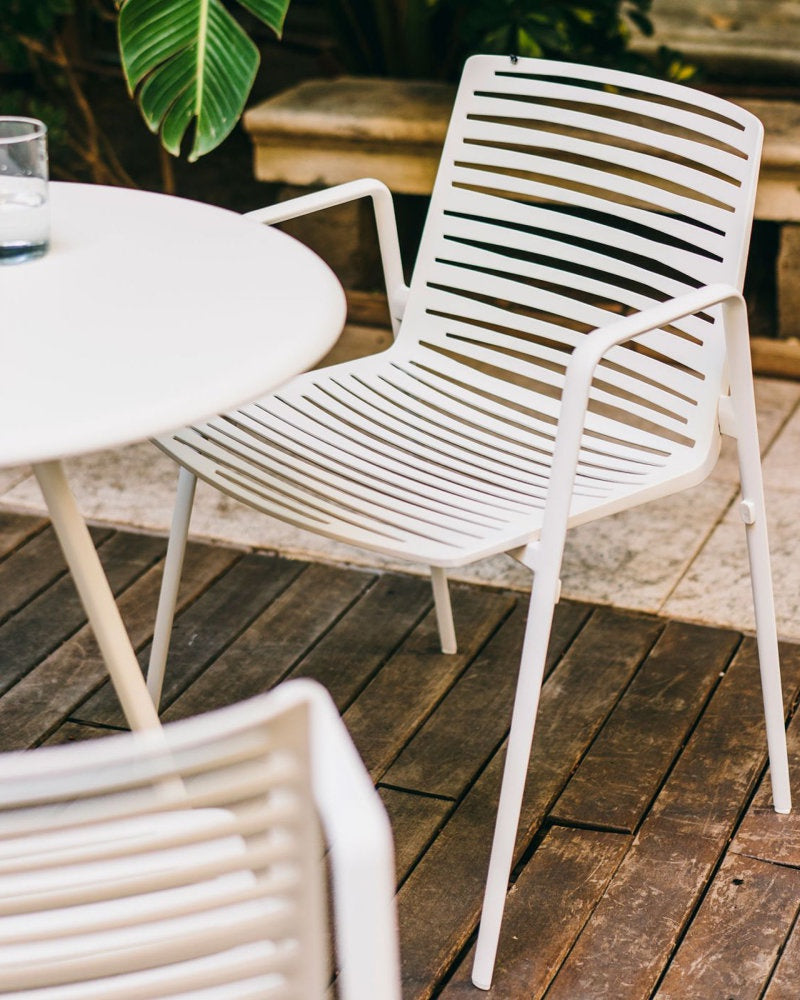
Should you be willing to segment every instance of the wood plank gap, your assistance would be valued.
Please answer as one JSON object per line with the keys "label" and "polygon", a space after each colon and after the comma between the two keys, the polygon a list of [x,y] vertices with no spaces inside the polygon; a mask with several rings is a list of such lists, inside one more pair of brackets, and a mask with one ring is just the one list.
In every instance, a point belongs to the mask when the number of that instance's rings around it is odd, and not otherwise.
{"label": "wood plank gap", "polygon": [[[459,640],[458,653],[444,655],[439,647],[435,611],[431,611],[345,714],[345,722],[375,781],[383,777],[402,751],[420,730],[476,656],[480,655],[516,606],[517,596],[497,591],[487,592],[469,588],[453,588],[454,619]],[[403,713],[397,712],[396,705],[404,705]]]}
{"label": "wood plank gap", "polygon": [[[793,862],[777,860],[773,857],[760,857],[758,853],[749,853],[745,850],[738,851],[735,846],[739,832],[749,819],[753,818],[757,802],[768,800],[771,793],[769,786],[769,765],[765,763],[758,783],[753,787],[744,807],[735,831],[730,840],[726,851],[719,856],[708,881],[702,889],[695,905],[679,934],[676,944],[663,970],[653,994],[653,999],[667,1000],[659,994],[663,980],[667,978],[688,934],[696,934],[695,922],[704,912],[703,908],[722,871],[737,857],[784,867],[796,869],[800,867],[800,856]],[[773,835],[772,843],[784,848],[789,839],[785,834],[785,827],[796,815],[796,810],[787,816],[776,814],[770,804],[761,807],[762,812],[766,810],[768,816],[776,818],[777,836]],[[790,776],[800,774],[800,740],[796,740],[794,746],[790,737],[788,741]],[[772,973],[779,963],[780,957],[792,932],[790,929],[773,963],[772,971],[765,981],[768,983]],[[794,729],[795,736],[800,736],[800,723]],[[793,922],[793,927],[800,918],[800,908]],[[688,1000],[689,994],[680,993],[681,1000],[686,996]],[[758,998],[763,995],[764,989],[758,990]],[[696,1000],[705,1000],[704,996],[698,996]],[[800,907],[800,892],[798,898]]]}
{"label": "wood plank gap", "polygon": [[586,821],[574,820],[566,820],[558,817],[553,813],[547,819],[548,828],[555,827],[562,827],[569,829],[592,831],[600,833],[611,833],[631,835],[636,832],[625,827],[609,825],[595,824]]}
{"label": "wood plank gap", "polygon": [[[404,744],[397,744],[397,752],[391,760],[385,759],[379,768],[372,764],[374,778],[380,773],[387,774],[409,742],[413,740],[433,716],[465,673],[493,641],[515,610],[515,602],[509,602],[508,606],[501,612],[496,620],[478,636],[474,643],[464,642],[462,624],[456,617],[456,633],[459,638],[459,648],[457,654],[439,654],[448,660],[450,667],[447,672],[447,682],[440,685],[437,691],[417,713],[414,730],[408,733]],[[402,787],[407,791],[449,801],[457,801],[457,797],[399,785],[393,786],[391,782],[380,781],[388,787]],[[427,624],[431,628],[431,621],[435,622],[435,611],[430,609],[427,618],[431,620]],[[460,657],[461,665],[457,667],[458,661],[455,657]]]}
{"label": "wood plank gap", "polygon": [[722,850],[710,869],[707,880],[700,888],[695,903],[689,910],[685,920],[677,932],[675,942],[667,958],[650,995],[650,1000],[655,999],[670,968],[684,941],[710,892],[713,885],[729,854]]}
{"label": "wood plank gap", "polygon": [[[532,857],[508,895],[504,925],[506,942],[499,953],[492,988],[486,995],[497,1000],[537,1000],[546,994],[549,985],[615,874],[631,841],[630,835],[586,831],[554,826],[543,836],[538,852]],[[455,962],[454,972],[445,983],[440,995],[447,1000],[473,1000],[477,991],[469,979],[474,957],[473,935]],[[623,997],[618,992],[608,997]]]}
{"label": "wood plank gap", "polygon": [[409,624],[403,636],[397,640],[392,649],[388,650],[382,661],[375,664],[371,673],[362,676],[360,686],[352,691],[349,698],[341,706],[340,713],[344,713],[356,700],[359,696],[368,686],[375,677],[401,648],[408,639],[431,612],[433,606],[432,601],[425,609],[420,611],[413,623]]}
{"label": "wood plank gap", "polygon": [[457,800],[449,796],[439,795],[401,786],[397,786],[381,781],[376,786],[376,787],[394,791],[402,792],[418,796],[421,798],[450,803],[456,803]]}
{"label": "wood plank gap", "polygon": [[452,813],[454,807],[453,803],[378,786],[378,792],[387,810],[394,835],[395,845],[396,885],[398,892],[418,862],[435,840]]}
{"label": "wood plank gap", "polygon": [[[787,815],[777,814],[772,807],[768,765],[763,769],[759,784],[735,830],[730,847],[731,852],[774,863],[800,867],[800,813],[797,808],[800,801],[800,712],[794,711],[787,728],[787,748],[789,759],[789,772],[794,805],[792,812]],[[784,697],[786,702],[793,701],[792,693],[786,686],[786,675],[794,669],[795,647],[788,644],[781,644],[780,651],[784,675]]]}

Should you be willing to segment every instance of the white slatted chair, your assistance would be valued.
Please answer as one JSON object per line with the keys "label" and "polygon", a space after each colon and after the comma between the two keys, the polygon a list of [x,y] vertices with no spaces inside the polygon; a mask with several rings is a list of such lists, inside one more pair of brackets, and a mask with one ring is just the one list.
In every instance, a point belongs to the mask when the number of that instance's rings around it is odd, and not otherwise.
{"label": "white slatted chair", "polygon": [[354,1000],[400,1000],[391,833],[384,809],[329,697],[315,682],[297,680],[237,706],[154,730],[0,757],[0,994],[13,1000],[323,1000],[330,984],[325,883],[318,813],[330,848],[340,996]]}
{"label": "white slatted chair", "polygon": [[502,913],[567,528],[697,485],[716,463],[722,432],[737,439],[762,674],[775,808],[790,810],[783,710],[743,286],[760,157],[762,126],[752,115],[726,101],[671,83],[609,70],[538,60],[478,56],[467,61],[458,91],[410,289],[404,287],[389,192],[375,180],[349,183],[253,213],[254,220],[269,224],[366,195],[374,202],[396,340],[386,352],[304,375],[268,398],[157,442],[182,468],[149,684],[157,699],[196,476],[271,516],[336,539],[431,565],[442,649],[456,649],[444,570],[500,552],[511,552],[534,572],[532,595],[474,974],[476,985],[489,986]]}

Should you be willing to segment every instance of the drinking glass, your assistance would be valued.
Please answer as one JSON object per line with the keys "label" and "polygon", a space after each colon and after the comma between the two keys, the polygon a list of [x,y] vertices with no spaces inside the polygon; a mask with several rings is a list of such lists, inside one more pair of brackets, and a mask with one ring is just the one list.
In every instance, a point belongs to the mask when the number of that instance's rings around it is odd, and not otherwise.
{"label": "drinking glass", "polygon": [[0,116],[0,264],[29,260],[43,255],[48,248],[49,232],[47,128],[40,120],[15,116]]}

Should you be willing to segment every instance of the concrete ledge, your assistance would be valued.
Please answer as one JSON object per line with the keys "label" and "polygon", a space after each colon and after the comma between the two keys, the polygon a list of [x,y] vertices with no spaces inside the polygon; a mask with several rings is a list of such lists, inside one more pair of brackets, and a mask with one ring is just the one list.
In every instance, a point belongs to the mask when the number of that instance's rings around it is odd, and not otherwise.
{"label": "concrete ledge", "polygon": [[299,186],[333,185],[365,176],[377,177],[396,193],[429,194],[432,188],[455,94],[454,86],[430,81],[398,81],[389,79],[341,77],[331,80],[308,80],[246,111],[243,122],[255,146],[255,174],[257,179]]}
{"label": "concrete ledge", "polygon": [[783,85],[800,80],[800,0],[660,0],[654,0],[651,13],[655,33],[650,39],[635,35],[632,42],[634,48],[644,52],[652,52],[661,45],[666,45],[681,52],[689,62],[698,62],[708,74],[718,78],[763,82],[770,81]]}

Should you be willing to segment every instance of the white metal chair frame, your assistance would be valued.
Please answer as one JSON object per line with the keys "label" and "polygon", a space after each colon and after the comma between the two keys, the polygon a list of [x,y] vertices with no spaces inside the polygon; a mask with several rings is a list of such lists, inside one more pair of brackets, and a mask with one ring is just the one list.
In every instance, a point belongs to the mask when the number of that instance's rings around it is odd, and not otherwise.
{"label": "white metal chair frame", "polygon": [[373,199],[395,342],[381,354],[306,374],[268,398],[156,442],[182,466],[148,685],[158,700],[196,476],[263,512],[334,538],[430,564],[442,649],[456,650],[445,570],[497,552],[509,552],[533,571],[531,600],[473,977],[483,989],[490,985],[526,774],[567,528],[698,484],[716,463],[722,432],[737,441],[775,808],[790,811],[783,707],[743,282],[752,222],[763,129],[755,117],[727,101],[667,82],[609,70],[539,60],[478,56],[466,62],[410,287],[405,287],[390,192],[374,179],[353,182],[251,213],[254,221],[271,224],[368,195]]}
{"label": "white metal chair frame", "polygon": [[247,1000],[251,998],[325,998],[330,984],[325,875],[319,820],[330,850],[339,995],[350,1000],[400,1000],[392,838],[386,813],[328,694],[313,681],[293,681],[248,702],[169,726],[74,745],[3,755],[0,764],[0,992],[11,1000]]}

